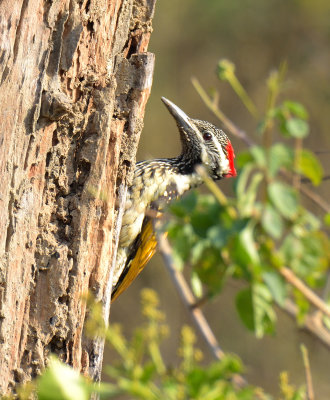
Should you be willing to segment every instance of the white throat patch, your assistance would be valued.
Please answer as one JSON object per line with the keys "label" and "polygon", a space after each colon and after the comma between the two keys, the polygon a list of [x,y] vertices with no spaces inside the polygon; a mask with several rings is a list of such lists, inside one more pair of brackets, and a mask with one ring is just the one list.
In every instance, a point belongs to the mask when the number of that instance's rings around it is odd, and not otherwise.
{"label": "white throat patch", "polygon": [[230,169],[229,161],[224,152],[221,145],[218,141],[219,140],[213,140],[213,142],[217,149],[220,156],[219,165],[220,165],[220,169],[223,175],[224,174],[229,173]]}

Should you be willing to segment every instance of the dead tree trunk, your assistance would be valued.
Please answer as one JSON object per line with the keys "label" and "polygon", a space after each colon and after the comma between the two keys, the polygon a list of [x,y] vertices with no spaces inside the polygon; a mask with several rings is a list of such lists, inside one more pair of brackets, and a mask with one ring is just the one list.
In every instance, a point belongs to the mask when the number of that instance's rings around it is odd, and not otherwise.
{"label": "dead tree trunk", "polygon": [[107,285],[114,246],[113,235],[115,223],[116,184],[129,180],[130,167],[134,164],[136,148],[143,123],[144,108],[151,88],[154,56],[147,51],[155,0],[3,0],[0,5],[0,105],[0,169],[1,173],[0,212],[0,392],[5,393],[18,383],[35,377],[45,365],[50,351],[55,353],[64,361],[96,378],[99,374],[103,355],[102,344],[87,340],[83,333],[87,307],[81,297],[90,290],[98,300],[108,303]]}

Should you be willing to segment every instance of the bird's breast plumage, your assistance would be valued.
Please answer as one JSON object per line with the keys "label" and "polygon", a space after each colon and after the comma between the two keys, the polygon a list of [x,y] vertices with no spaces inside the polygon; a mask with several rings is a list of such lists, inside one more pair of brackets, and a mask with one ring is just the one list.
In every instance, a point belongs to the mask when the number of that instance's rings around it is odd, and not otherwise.
{"label": "bird's breast plumage", "polygon": [[181,195],[192,187],[201,183],[201,179],[197,173],[185,174],[180,174],[175,162],[171,160],[160,160],[145,161],[137,163],[132,184],[128,190],[118,248],[116,268],[114,274],[114,282],[117,281],[123,270],[128,255],[135,240],[140,233],[145,216],[148,215],[148,210],[160,211],[172,200]]}

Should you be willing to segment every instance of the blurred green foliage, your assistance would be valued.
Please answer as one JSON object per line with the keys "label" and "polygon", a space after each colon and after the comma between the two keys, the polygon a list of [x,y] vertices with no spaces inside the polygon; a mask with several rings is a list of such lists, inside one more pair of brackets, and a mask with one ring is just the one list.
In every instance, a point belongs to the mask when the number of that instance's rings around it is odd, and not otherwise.
{"label": "blurred green foliage", "polygon": [[[179,362],[177,366],[167,367],[164,359],[165,355],[161,347],[163,341],[168,334],[168,327],[166,323],[164,314],[159,310],[159,301],[155,292],[146,288],[142,293],[142,311],[144,319],[143,324],[135,329],[130,340],[126,339],[119,325],[114,325],[107,329],[103,328],[102,333],[116,353],[110,364],[105,366],[105,373],[110,377],[110,383],[95,384],[67,365],[59,361],[55,358],[51,358],[48,366],[40,377],[17,390],[20,399],[38,398],[40,400],[80,400],[89,399],[92,393],[97,394],[101,399],[122,398],[149,400],[268,400],[273,399],[260,388],[249,386],[240,389],[231,382],[235,374],[242,372],[242,366],[240,361],[236,356],[226,355],[222,360],[205,365],[201,351],[195,346],[196,338],[194,332],[189,326],[183,326],[181,333],[181,341],[178,351]],[[302,400],[306,397],[304,387],[299,388],[289,385],[287,373],[281,373],[279,389],[281,394],[281,400]],[[94,335],[100,335],[99,304],[94,304],[91,308],[92,317],[89,322],[89,334],[93,333],[94,326]]]}
{"label": "blurred green foliage", "polygon": [[[329,266],[329,239],[325,233],[321,218],[304,207],[300,194],[301,178],[306,177],[315,185],[320,185],[323,175],[322,166],[315,155],[302,147],[302,139],[309,134],[308,115],[302,104],[289,100],[277,101],[283,85],[283,67],[277,72],[273,72],[267,82],[268,92],[265,112],[259,111],[238,80],[233,64],[224,59],[218,63],[218,78],[229,83],[255,119],[258,114],[256,134],[264,145],[254,145],[239,153],[236,162],[239,172],[234,184],[234,197],[228,200],[221,194],[219,188],[209,184],[213,194],[202,195],[192,192],[169,207],[173,216],[164,229],[169,233],[176,263],[181,268],[188,263],[190,268],[192,286],[197,297],[218,295],[228,277],[243,280],[247,286],[237,294],[236,307],[243,323],[259,337],[274,332],[276,320],[275,303],[283,307],[287,298],[295,298],[300,318],[307,312],[309,308],[301,293],[291,288],[283,278],[279,271],[283,266],[289,268],[313,288],[321,287],[325,282]],[[213,90],[209,97],[219,98]],[[281,141],[272,140],[279,135],[283,137]]]}
{"label": "blurred green foliage", "polygon": [[128,394],[132,398],[147,400],[214,399],[228,398],[237,399],[255,399],[255,393],[260,390],[252,388],[237,389],[230,382],[231,377],[242,370],[240,361],[234,356],[227,356],[219,362],[214,362],[207,366],[202,364],[202,354],[195,346],[196,339],[191,327],[183,326],[181,332],[181,342],[178,352],[179,360],[178,365],[171,368],[167,368],[161,349],[161,343],[168,333],[168,327],[164,322],[164,315],[158,308],[158,299],[154,291],[146,289],[142,291],[142,311],[146,321],[141,328],[135,329],[131,341],[126,341],[118,325],[111,326],[108,338],[111,344],[119,355],[119,359],[113,361],[111,365],[106,367],[105,371],[115,382],[122,394]]}

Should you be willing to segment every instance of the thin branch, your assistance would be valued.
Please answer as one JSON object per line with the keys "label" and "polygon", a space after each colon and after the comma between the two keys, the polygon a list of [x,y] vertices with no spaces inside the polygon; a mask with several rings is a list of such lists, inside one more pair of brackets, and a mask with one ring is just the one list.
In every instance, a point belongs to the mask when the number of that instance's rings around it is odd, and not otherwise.
{"label": "thin branch", "polygon": [[[182,273],[178,271],[174,264],[170,245],[164,234],[157,233],[158,248],[164,260],[164,262],[179,293],[184,303],[192,317],[197,328],[203,337],[210,349],[213,355],[217,360],[221,360],[224,357],[224,353],[220,347],[217,340],[210,327],[202,311],[195,306],[196,302],[194,297]],[[242,387],[247,384],[244,378],[237,374],[233,375],[233,381],[238,387]]]}
{"label": "thin branch", "polygon": [[329,317],[330,317],[330,309],[324,301],[318,296],[301,280],[289,269],[287,267],[283,267],[279,269],[280,274],[285,278],[285,280],[297,289],[304,295],[307,300],[323,313]]}
{"label": "thin branch", "polygon": [[211,99],[200,84],[196,78],[192,78],[192,83],[204,103],[209,109],[224,125],[232,134],[245,142],[249,146],[253,145],[253,142],[246,133],[246,132],[238,128],[219,108],[216,102]]}
{"label": "thin branch", "polygon": [[304,195],[308,197],[323,210],[328,213],[330,213],[330,206],[322,197],[315,193],[316,192],[312,190],[305,186],[302,186],[301,185],[300,190]]}
{"label": "thin branch", "polygon": [[237,77],[235,73],[235,65],[230,61],[226,59],[223,59],[218,62],[217,74],[220,80],[226,81],[230,84],[232,88],[244,105],[254,118],[258,119],[258,112],[257,108],[252,100],[241,84]]}
{"label": "thin branch", "polygon": [[[301,179],[302,184],[303,183],[311,183],[311,180],[309,178],[303,177]],[[322,181],[330,180],[330,175],[326,175],[322,177]]]}
{"label": "thin branch", "polygon": [[174,266],[170,244],[163,234],[158,234],[158,248],[163,257],[166,266],[184,302],[185,306],[189,309],[196,324],[203,337],[207,343],[213,355],[216,359],[221,360],[225,355],[220,346],[201,310],[195,306],[195,299],[182,273]]}
{"label": "thin branch", "polygon": [[315,150],[314,153],[317,154],[325,154],[330,153],[330,150]]}
{"label": "thin branch", "polygon": [[323,290],[322,296],[323,300],[327,302],[327,301],[329,297],[330,287],[330,271],[328,270],[325,284]]}
{"label": "thin branch", "polygon": [[309,361],[308,353],[307,348],[303,345],[301,345],[301,349],[305,371],[306,382],[307,390],[307,396],[308,400],[315,400],[315,397],[313,387],[312,379]]}
{"label": "thin branch", "polygon": [[[305,330],[321,341],[326,347],[330,349],[330,333],[328,329],[323,325],[322,320],[322,315],[323,315],[320,311],[314,312],[316,313],[306,315],[304,318],[303,325],[300,326],[300,328]],[[292,300],[288,299],[285,304],[281,309],[285,311],[289,316],[296,320],[299,312],[297,307]]]}
{"label": "thin branch", "polygon": [[[238,127],[222,112],[218,106],[217,102],[213,101],[204,89],[196,78],[192,78],[192,83],[197,92],[206,106],[223,124],[228,131],[234,136],[242,140],[250,147],[256,144],[247,134],[246,132],[242,130]],[[301,186],[300,190],[304,195],[308,197],[324,211],[328,213],[330,212],[330,206],[327,202],[314,192],[305,186]],[[283,172],[283,176],[289,175]]]}
{"label": "thin branch", "polygon": [[[302,194],[303,194],[311,200],[321,208],[324,212],[329,213],[330,213],[330,204],[328,203],[319,195],[312,189],[304,185],[301,185],[299,189]],[[281,175],[285,178],[290,182],[292,182],[293,178],[293,174],[286,170],[281,170]],[[302,179],[301,179],[301,183],[307,183]],[[310,183],[310,180],[308,180],[308,183]]]}

